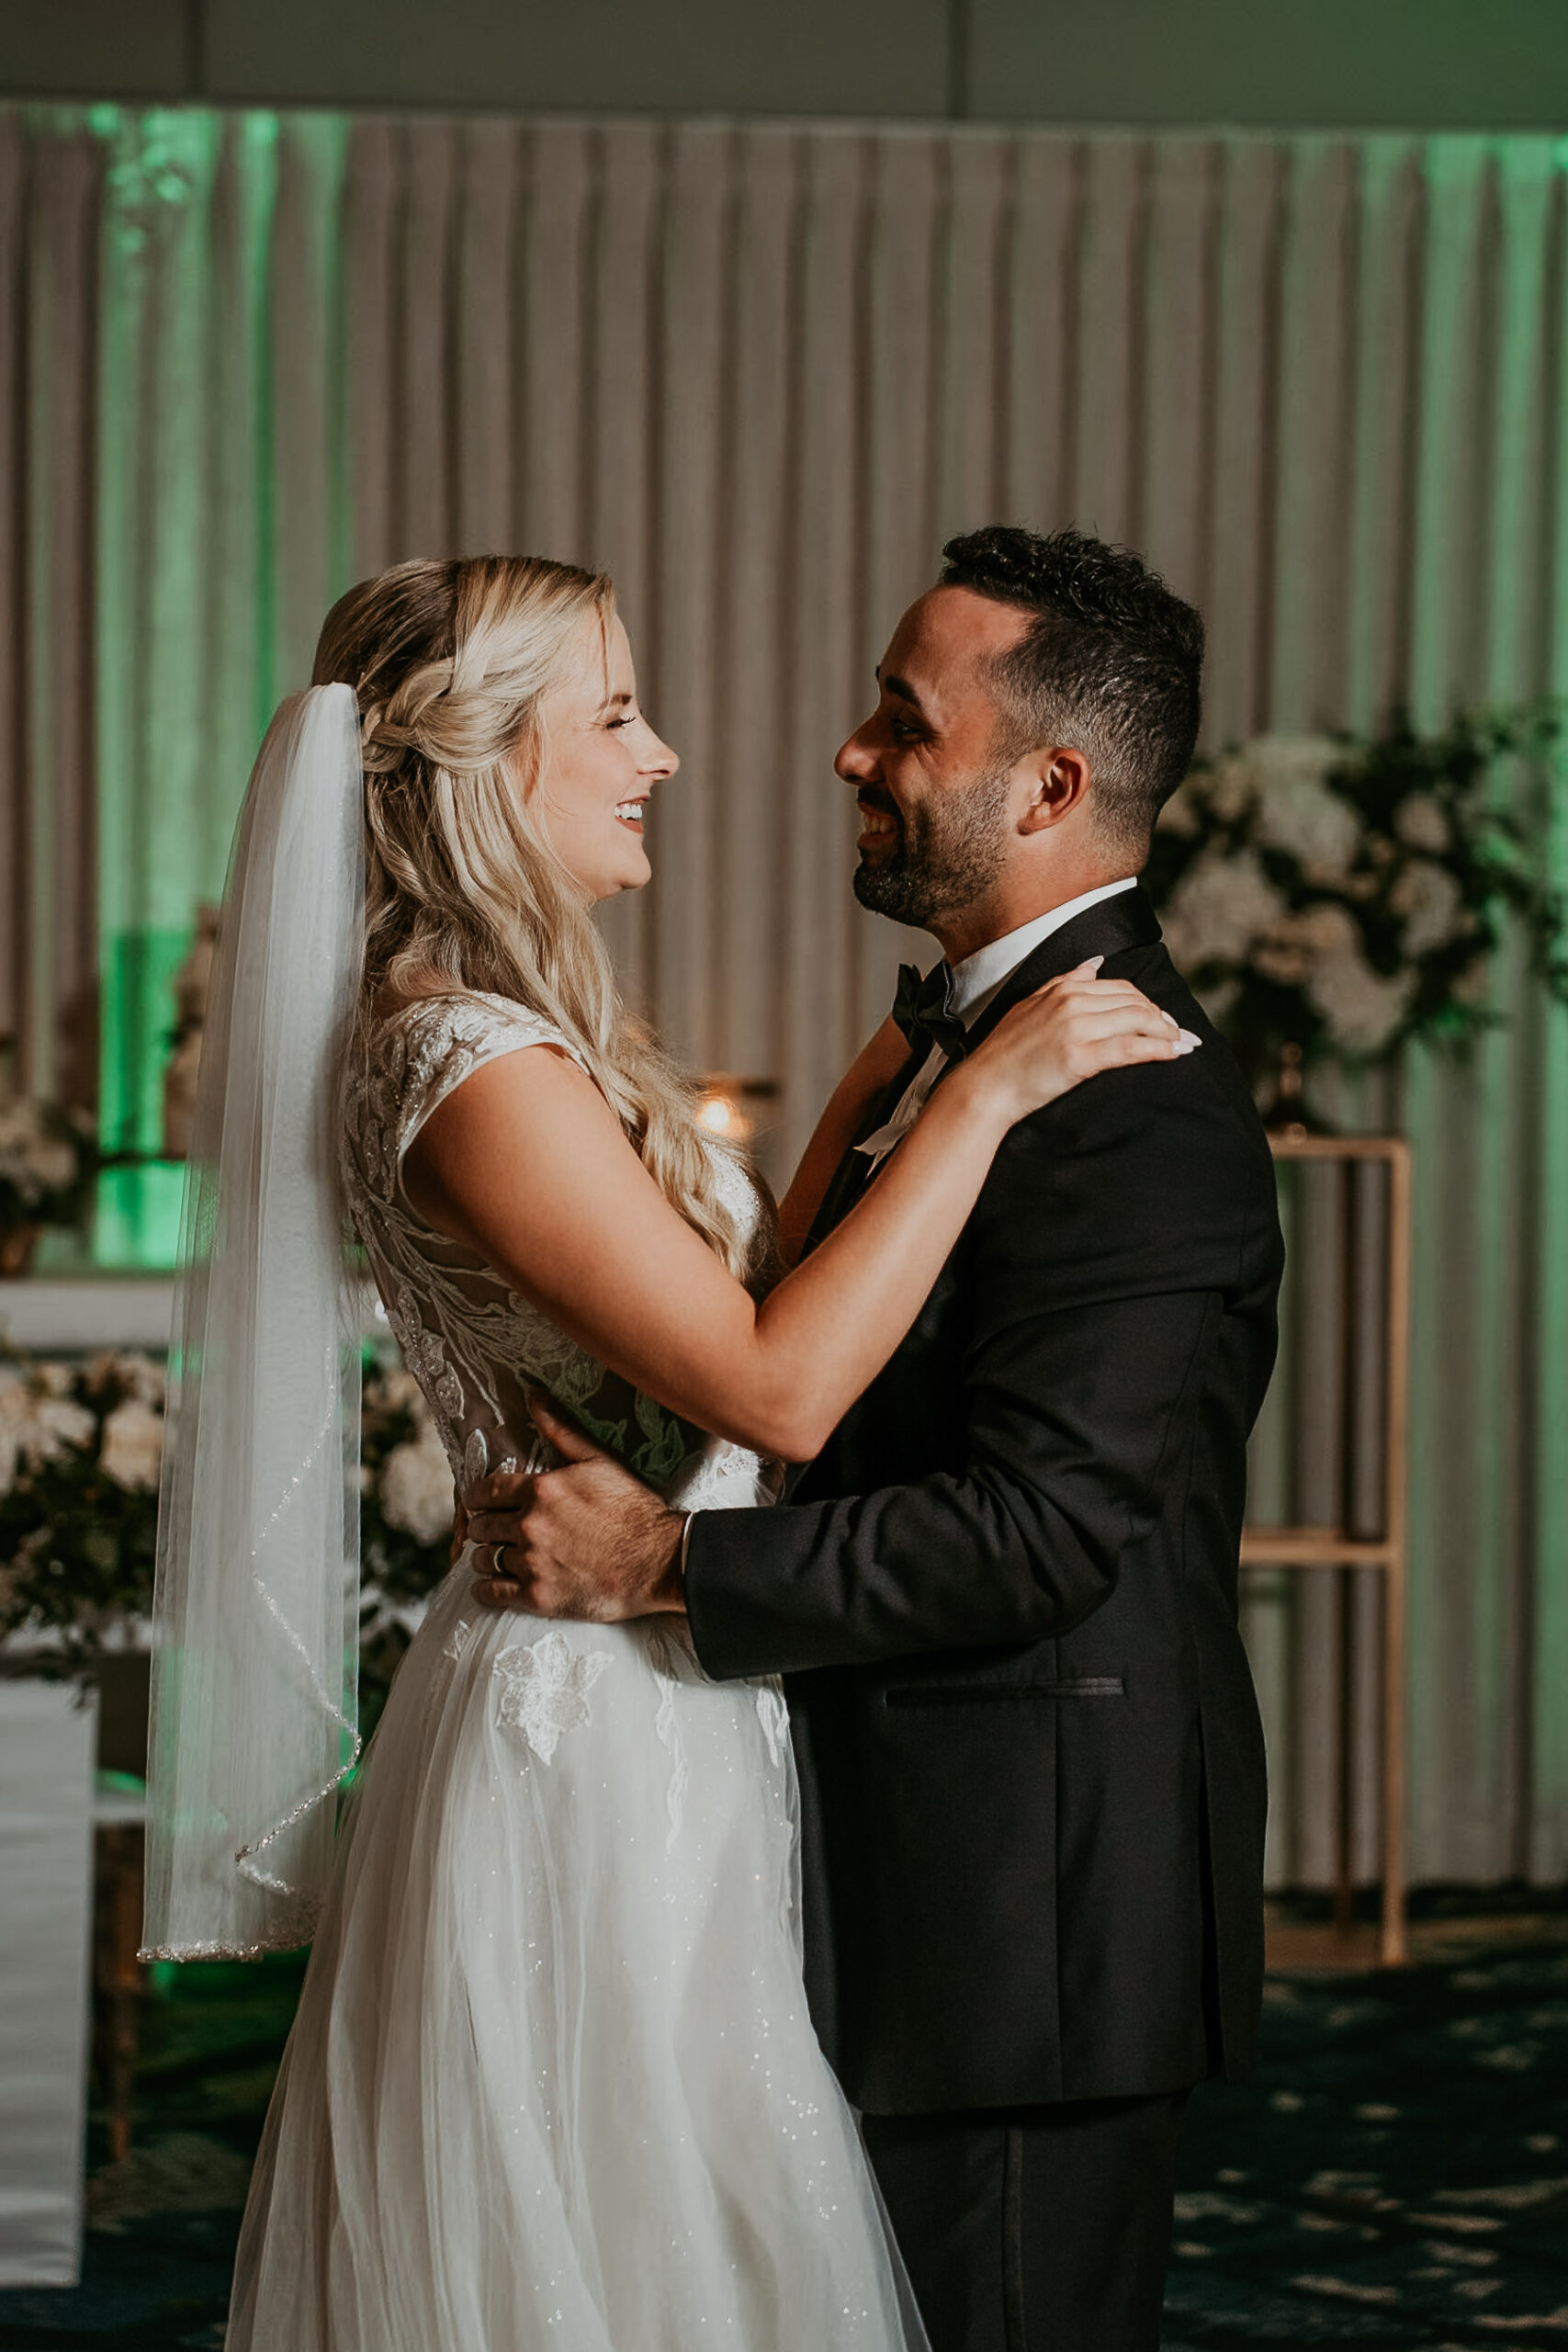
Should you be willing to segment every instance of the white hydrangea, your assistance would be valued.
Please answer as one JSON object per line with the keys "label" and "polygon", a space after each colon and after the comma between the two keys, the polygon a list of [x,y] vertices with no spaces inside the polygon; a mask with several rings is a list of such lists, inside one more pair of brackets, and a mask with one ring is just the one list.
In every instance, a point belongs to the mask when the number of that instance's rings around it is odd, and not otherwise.
{"label": "white hydrangea", "polygon": [[429,1422],[429,1408],[423,1392],[413,1375],[401,1366],[391,1366],[383,1371],[379,1377],[379,1405],[388,1412],[408,1412],[422,1429]]}
{"label": "white hydrangea", "polygon": [[1308,959],[1302,946],[1276,930],[1257,944],[1251,953],[1250,961],[1253,968],[1265,978],[1281,987],[1296,987],[1302,983],[1308,968]]}
{"label": "white hydrangea", "polygon": [[1407,970],[1388,978],[1375,972],[1357,944],[1348,944],[1339,951],[1322,956],[1311,966],[1304,991],[1327,1025],[1334,1043],[1342,1052],[1358,1057],[1372,1057],[1384,1050],[1404,1020],[1416,985],[1416,973]]}
{"label": "white hydrangea", "polygon": [[1244,756],[1258,780],[1260,792],[1276,783],[1290,780],[1325,781],[1329,774],[1346,763],[1346,745],[1326,735],[1280,731],[1262,734],[1247,743]]}
{"label": "white hydrangea", "polygon": [[381,1507],[389,1523],[412,1535],[420,1544],[433,1544],[452,1529],[455,1510],[453,1481],[446,1453],[433,1427],[427,1426],[418,1437],[391,1450],[382,1465],[379,1485]]}
{"label": "white hydrangea", "polygon": [[166,1381],[164,1368],[152,1358],[139,1351],[104,1352],[94,1359],[88,1368],[88,1379],[96,1388],[114,1383],[138,1403],[160,1414],[165,1405]]}
{"label": "white hydrangea", "polygon": [[78,1172],[77,1152],[67,1139],[49,1132],[39,1105],[22,1097],[0,1098],[0,1182],[10,1183],[26,1207],[39,1207],[50,1194],[64,1191],[74,1182]]}
{"label": "white hydrangea", "polygon": [[1259,843],[1294,856],[1312,877],[1324,880],[1341,878],[1354,860],[1362,839],[1361,820],[1353,805],[1328,786],[1326,775],[1343,758],[1343,749],[1325,737],[1260,737],[1248,752],[1260,787],[1255,831]]}
{"label": "white hydrangea", "polygon": [[1427,857],[1412,858],[1398,876],[1390,893],[1389,903],[1392,910],[1404,919],[1402,943],[1404,953],[1415,959],[1449,944],[1464,929],[1462,891],[1451,872]]}
{"label": "white hydrangea", "polygon": [[103,1423],[100,1461],[105,1471],[121,1487],[132,1492],[156,1492],[159,1483],[165,1423],[162,1414],[132,1396],[126,1398],[107,1416]]}
{"label": "white hydrangea", "polygon": [[1254,942],[1280,921],[1286,911],[1286,902],[1266,876],[1256,854],[1247,850],[1231,856],[1213,848],[1198,859],[1179,882],[1160,919],[1168,951],[1179,968],[1195,969],[1209,961],[1237,964],[1245,960]]}
{"label": "white hydrangea", "polygon": [[95,1418],[88,1409],[68,1399],[45,1397],[38,1400],[34,1419],[36,1459],[56,1459],[67,1446],[90,1446],[95,1433]]}
{"label": "white hydrangea", "polygon": [[59,1457],[69,1445],[90,1446],[96,1428],[93,1415],[67,1396],[49,1394],[41,1379],[27,1380],[13,1373],[0,1371],[0,1495],[10,1491],[20,1465],[30,1469]]}
{"label": "white hydrangea", "polygon": [[1259,775],[1247,752],[1231,752],[1221,758],[1204,778],[1201,788],[1211,812],[1221,823],[1235,824],[1247,815],[1257,801],[1259,788]]}
{"label": "white hydrangea", "polygon": [[1451,831],[1449,817],[1436,796],[1427,792],[1412,792],[1400,803],[1393,817],[1393,829],[1397,838],[1408,845],[1434,856],[1440,856],[1451,847]]}
{"label": "white hydrangea", "polygon": [[1285,986],[1301,986],[1316,960],[1359,949],[1359,936],[1353,919],[1342,905],[1324,899],[1280,919],[1256,945],[1250,957],[1253,967],[1269,979]]}

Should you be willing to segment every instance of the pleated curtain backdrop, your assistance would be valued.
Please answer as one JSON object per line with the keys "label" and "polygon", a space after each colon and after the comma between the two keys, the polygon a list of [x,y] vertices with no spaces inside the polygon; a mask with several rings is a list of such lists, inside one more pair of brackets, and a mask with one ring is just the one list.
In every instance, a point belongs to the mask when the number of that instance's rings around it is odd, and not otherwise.
{"label": "pleated curtain backdrop", "polygon": [[[154,1148],[168,983],[200,899],[215,898],[253,746],[276,695],[304,683],[321,612],[349,581],[410,555],[524,548],[607,566],[617,578],[650,711],[685,763],[657,817],[654,887],[607,913],[626,986],[696,1064],[778,1081],[783,1167],[852,1047],[884,1011],[908,941],[852,906],[850,797],[829,768],[897,611],[931,577],[943,536],[990,518],[1077,524],[1138,545],[1209,617],[1208,743],[1274,729],[1365,728],[1400,701],[1434,725],[1452,707],[1568,688],[1568,413],[1562,377],[1568,148],[1547,138],[1133,136],[826,126],[29,108],[0,111],[0,432],[21,458],[0,495],[0,808],[6,914],[0,1012],[28,1082],[80,1091],[100,985],[101,1095],[111,1137]],[[1412,1624],[1413,1867],[1420,1878],[1562,1877],[1568,1841],[1568,1031],[1512,958],[1497,975],[1502,1027],[1465,1068],[1416,1055],[1399,1080],[1343,1090],[1348,1121],[1404,1124],[1418,1154]],[[1334,1803],[1323,1743],[1332,1644],[1325,1589],[1260,1577],[1247,1609],[1275,1757],[1274,1875],[1323,1877]],[[1310,1196],[1294,1216],[1293,1392],[1328,1342],[1314,1268],[1332,1238]],[[1332,1476],[1328,1438],[1287,1477],[1278,1427],[1260,1450],[1260,1493],[1305,1510]],[[1365,1595],[1359,1737],[1371,1741],[1377,1634]],[[1361,1867],[1377,1862],[1370,1801],[1357,1829]]]}

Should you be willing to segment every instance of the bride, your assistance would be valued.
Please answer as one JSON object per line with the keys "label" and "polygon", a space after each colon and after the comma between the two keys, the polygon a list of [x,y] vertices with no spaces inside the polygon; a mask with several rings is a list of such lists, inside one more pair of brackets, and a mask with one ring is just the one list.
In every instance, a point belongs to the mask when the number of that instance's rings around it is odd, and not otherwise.
{"label": "bride", "polygon": [[[256,764],[237,838],[193,1152],[174,1425],[162,1501],[147,1946],[175,1957],[315,1943],[257,2163],[239,2249],[228,2352],[812,2352],[923,2343],[845,2103],[815,2042],[800,1977],[792,1752],[777,1685],[708,1683],[673,1612],[626,1624],[535,1624],[473,1606],[467,1553],[435,1593],[360,1769],[342,1670],[356,1590],[356,1326],[340,1280],[340,1198],[460,1484],[539,1452],[525,1395],[541,1389],[680,1506],[766,1504],[784,1459],[807,1457],[897,1344],[936,1279],[1007,1127],[1095,1069],[1182,1050],[1171,1023],[1131,987],[1076,973],[1015,1010],[950,1078],[841,1227],[780,1280],[775,1221],[742,1160],[696,1124],[692,1086],[622,1008],[588,907],[649,879],[644,812],[678,763],[644,718],[609,581],[557,562],[497,558],[403,564],[344,597],[322,628],[312,693],[283,706]],[[829,1168],[907,1050],[890,1022],[842,1081],[782,1211],[785,1233],[804,1233]],[[333,1798],[352,1779],[333,1853]]]}

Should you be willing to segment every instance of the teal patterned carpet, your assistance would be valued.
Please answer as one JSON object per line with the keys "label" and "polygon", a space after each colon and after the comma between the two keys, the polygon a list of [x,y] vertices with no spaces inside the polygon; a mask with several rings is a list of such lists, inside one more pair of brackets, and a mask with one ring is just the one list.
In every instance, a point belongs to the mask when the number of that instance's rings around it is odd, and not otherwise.
{"label": "teal patterned carpet", "polygon": [[[1394,1974],[1276,1977],[1269,1986],[1263,2066],[1248,2085],[1200,2092],[1190,2113],[1167,2316],[1166,2352],[1296,2352],[1341,2343],[1438,2352],[1568,2352],[1568,1919],[1506,1921],[1493,1942]],[[299,1964],[288,1962],[176,1971],[147,2007],[135,2148],[127,2161],[95,2172],[83,2285],[76,2290],[0,2293],[0,2347],[24,2352],[220,2352],[229,2265],[247,2166],[299,1984]]]}
{"label": "teal patterned carpet", "polygon": [[1271,1980],[1268,1987],[1263,2065],[1247,2086],[1206,2088],[1193,2102],[1186,2141],[1166,2320],[1166,2352],[1240,2352],[1245,2345],[1282,2352],[1343,2342],[1445,2352],[1568,2348],[1568,1941],[1498,1945],[1461,1961],[1389,1974]]}

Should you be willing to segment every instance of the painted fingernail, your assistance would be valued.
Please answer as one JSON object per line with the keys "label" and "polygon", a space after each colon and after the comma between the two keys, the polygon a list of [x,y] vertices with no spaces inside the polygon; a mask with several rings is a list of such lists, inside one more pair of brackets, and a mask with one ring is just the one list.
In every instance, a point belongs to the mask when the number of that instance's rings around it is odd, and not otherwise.
{"label": "painted fingernail", "polygon": [[1202,1040],[1195,1034],[1181,1028],[1179,1034],[1181,1049],[1185,1054],[1200,1046]]}

